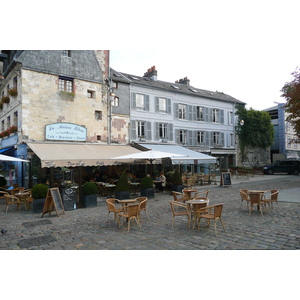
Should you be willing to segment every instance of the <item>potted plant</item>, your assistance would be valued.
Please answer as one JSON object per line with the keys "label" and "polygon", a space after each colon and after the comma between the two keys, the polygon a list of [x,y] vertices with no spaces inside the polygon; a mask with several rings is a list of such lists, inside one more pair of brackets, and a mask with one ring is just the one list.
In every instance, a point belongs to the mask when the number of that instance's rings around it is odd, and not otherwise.
{"label": "potted plant", "polygon": [[97,206],[97,199],[98,189],[97,185],[93,182],[86,182],[82,187],[82,191],[83,195],[82,200],[82,205],[84,208],[93,207]]}
{"label": "potted plant", "polygon": [[33,201],[32,205],[33,213],[42,213],[46,198],[48,191],[48,186],[45,184],[36,184],[32,189],[32,195]]}
{"label": "potted plant", "polygon": [[7,105],[10,101],[10,100],[9,96],[3,96],[1,100],[3,103],[7,103]]}
{"label": "potted plant", "polygon": [[154,198],[154,189],[155,191],[153,184],[153,179],[150,177],[143,177],[140,184],[141,192],[141,196],[147,197],[150,198]]}
{"label": "potted plant", "polygon": [[171,194],[172,192],[172,191],[181,192],[182,192],[183,188],[184,188],[182,180],[182,174],[178,171],[180,170],[176,169],[173,175],[171,185]]}
{"label": "potted plant", "polygon": [[120,177],[116,185],[115,190],[115,197],[120,200],[129,199],[130,197],[130,185],[128,182],[125,172],[123,172]]}
{"label": "potted plant", "polygon": [[17,93],[17,88],[15,87],[13,88],[12,88],[8,90],[8,94],[13,97],[17,96],[18,92]]}

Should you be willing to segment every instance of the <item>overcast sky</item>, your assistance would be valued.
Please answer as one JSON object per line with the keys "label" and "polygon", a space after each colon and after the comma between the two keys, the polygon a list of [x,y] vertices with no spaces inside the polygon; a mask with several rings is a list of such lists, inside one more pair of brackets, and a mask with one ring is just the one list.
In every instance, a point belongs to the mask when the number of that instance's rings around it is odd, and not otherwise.
{"label": "overcast sky", "polygon": [[[187,76],[192,86],[202,89],[223,92],[247,103],[247,107],[259,110],[274,106],[274,102],[286,102],[280,91],[284,84],[292,79],[291,73],[300,65],[300,58],[299,1],[211,1],[204,2],[200,1],[197,7],[188,4],[199,2],[187,0],[183,2],[175,1],[173,7],[173,11],[178,18],[178,25],[173,27],[168,25],[170,20],[174,24],[174,18],[171,11],[163,20],[158,12],[154,12],[157,19],[145,20],[143,26],[137,26],[132,32],[128,31],[128,27],[124,22],[124,38],[130,39],[128,50],[111,50],[111,67],[118,71],[141,76],[152,66],[156,66],[158,73],[158,80],[173,82]],[[144,29],[152,26],[154,34],[148,38],[144,36]],[[162,24],[166,25],[167,29],[163,29]]]}

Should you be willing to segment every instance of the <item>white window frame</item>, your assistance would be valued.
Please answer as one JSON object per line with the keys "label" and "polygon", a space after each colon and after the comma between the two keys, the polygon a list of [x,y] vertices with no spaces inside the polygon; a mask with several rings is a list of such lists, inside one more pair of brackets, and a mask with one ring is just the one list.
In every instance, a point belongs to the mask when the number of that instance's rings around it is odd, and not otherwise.
{"label": "white window frame", "polygon": [[221,138],[220,133],[221,132],[213,132],[213,141],[214,145],[219,145],[221,141],[220,138]]}
{"label": "white window frame", "polygon": [[165,98],[159,97],[158,99],[159,111],[162,112],[167,112],[167,99]]}
{"label": "white window frame", "polygon": [[144,111],[145,101],[145,95],[143,94],[138,94],[137,92],[136,97],[136,108],[139,109],[143,109]]}
{"label": "white window frame", "polygon": [[197,106],[197,121],[204,121],[204,107],[200,106]]}
{"label": "white window frame", "polygon": [[182,104],[178,104],[178,111],[179,119],[182,120],[186,120],[187,112],[186,114],[187,110],[187,105]]}
{"label": "white window frame", "polygon": [[136,123],[136,127],[137,137],[145,137],[146,132],[145,129],[146,129],[145,126],[145,122],[141,121],[137,121]]}
{"label": "white window frame", "polygon": [[168,138],[167,137],[167,133],[168,125],[165,123],[159,123],[159,138],[164,139]]}
{"label": "white window frame", "polygon": [[197,140],[196,140],[198,145],[203,144],[205,143],[205,139],[204,132],[202,131],[197,131]]}
{"label": "white window frame", "polygon": [[179,130],[179,140],[180,144],[185,145],[187,144],[187,131],[185,130]]}
{"label": "white window frame", "polygon": [[220,122],[219,117],[219,109],[217,109],[213,108],[212,111],[212,122],[214,123],[218,123]]}

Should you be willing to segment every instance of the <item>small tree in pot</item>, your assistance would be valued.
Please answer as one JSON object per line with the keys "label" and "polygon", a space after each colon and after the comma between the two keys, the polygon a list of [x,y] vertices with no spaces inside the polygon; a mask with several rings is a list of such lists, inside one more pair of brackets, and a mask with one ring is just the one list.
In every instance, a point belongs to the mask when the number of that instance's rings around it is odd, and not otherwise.
{"label": "small tree in pot", "polygon": [[97,206],[97,199],[98,189],[97,185],[93,182],[86,182],[82,187],[82,191],[83,195],[82,200],[82,205],[84,208],[93,207]]}
{"label": "small tree in pot", "polygon": [[42,213],[47,195],[49,187],[45,184],[36,184],[32,189],[32,195],[33,201],[32,205],[33,213]]}
{"label": "small tree in pot", "polygon": [[129,199],[130,197],[130,185],[126,176],[125,172],[123,172],[120,177],[116,185],[115,192],[115,197],[120,200]]}
{"label": "small tree in pot", "polygon": [[154,190],[155,190],[153,186],[153,179],[150,177],[143,177],[140,184],[141,192],[141,196],[147,197],[150,198],[154,198]]}
{"label": "small tree in pot", "polygon": [[172,191],[181,192],[182,192],[183,188],[184,188],[182,180],[182,174],[178,171],[180,170],[176,169],[173,175],[172,180],[171,189],[171,193],[172,195]]}

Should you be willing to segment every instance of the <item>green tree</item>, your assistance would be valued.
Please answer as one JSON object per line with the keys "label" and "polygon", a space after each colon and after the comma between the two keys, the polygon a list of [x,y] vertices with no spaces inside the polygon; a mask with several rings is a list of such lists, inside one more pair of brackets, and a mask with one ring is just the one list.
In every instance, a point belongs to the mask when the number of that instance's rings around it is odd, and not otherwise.
{"label": "green tree", "polygon": [[294,79],[290,82],[285,84],[283,88],[281,89],[282,95],[280,96],[285,98],[287,102],[285,106],[286,108],[286,112],[290,113],[287,118],[286,121],[290,122],[292,126],[293,125],[297,135],[300,139],[300,74],[299,69],[295,69],[297,70],[290,74],[294,76]]}
{"label": "green tree", "polygon": [[274,140],[274,129],[271,123],[271,117],[267,112],[254,110],[252,108],[248,111],[243,105],[238,105],[236,114],[237,114],[239,119],[244,121],[243,125],[237,124],[237,133],[239,137],[240,146],[241,150],[243,156],[245,156],[245,147],[255,147],[266,148],[272,145]]}

